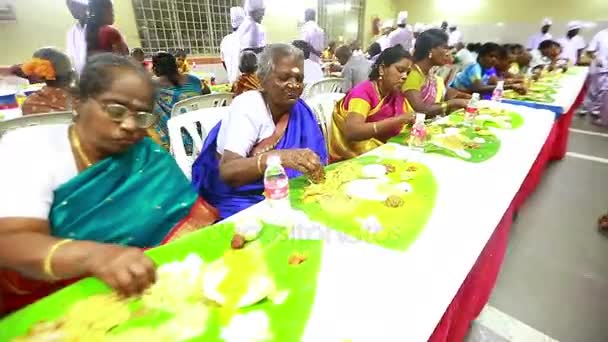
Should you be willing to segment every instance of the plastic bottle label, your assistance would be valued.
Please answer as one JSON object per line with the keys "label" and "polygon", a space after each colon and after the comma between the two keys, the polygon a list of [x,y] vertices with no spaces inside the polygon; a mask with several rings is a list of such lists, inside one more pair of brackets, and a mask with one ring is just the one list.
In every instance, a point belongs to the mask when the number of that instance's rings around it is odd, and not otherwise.
{"label": "plastic bottle label", "polygon": [[288,195],[289,187],[287,186],[279,186],[277,187],[266,187],[265,190],[265,195],[267,199],[274,200],[280,200],[286,198]]}

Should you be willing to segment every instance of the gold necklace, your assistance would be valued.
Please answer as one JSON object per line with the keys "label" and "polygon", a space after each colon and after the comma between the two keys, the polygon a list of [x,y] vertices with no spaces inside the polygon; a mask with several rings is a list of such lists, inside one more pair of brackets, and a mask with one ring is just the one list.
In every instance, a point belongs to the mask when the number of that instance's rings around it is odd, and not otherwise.
{"label": "gold necklace", "polygon": [[81,161],[85,164],[85,168],[92,166],[92,163],[83,150],[81,146],[81,143],[79,138],[75,131],[75,130],[74,126],[70,126],[69,134],[71,143],[76,150]]}

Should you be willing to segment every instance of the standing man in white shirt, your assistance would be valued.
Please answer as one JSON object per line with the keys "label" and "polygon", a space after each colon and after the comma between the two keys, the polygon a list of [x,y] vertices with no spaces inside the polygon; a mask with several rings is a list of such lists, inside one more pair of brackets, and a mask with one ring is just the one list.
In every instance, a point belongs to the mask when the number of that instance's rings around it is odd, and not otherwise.
{"label": "standing man in white shirt", "polygon": [[71,14],[77,21],[70,29],[67,33],[66,42],[66,53],[70,58],[77,73],[80,74],[86,63],[87,54],[86,31],[86,23],[88,7],[88,0],[67,0],[66,4]]}
{"label": "standing man in white shirt", "polygon": [[562,48],[562,53],[560,58],[567,59],[572,65],[576,65],[578,62],[582,52],[586,46],[585,40],[579,35],[580,30],[582,26],[581,22],[577,21],[572,21],[568,23],[568,31],[565,37],[558,40]]}
{"label": "standing man in white shirt", "polygon": [[449,26],[449,33],[448,46],[450,47],[454,47],[459,43],[463,43],[463,36],[462,32],[457,29],[457,25],[455,23],[451,23]]}
{"label": "standing man in white shirt", "polygon": [[608,128],[608,28],[597,33],[591,41],[587,50],[593,58],[593,60],[590,71],[591,71],[589,88],[581,110],[579,114],[583,115],[590,113],[598,118],[594,123]]}
{"label": "standing man in white shirt", "polygon": [[381,30],[382,36],[375,41],[380,45],[382,51],[390,47],[390,43],[389,36],[393,29],[393,21],[391,20],[384,20],[382,23]]}
{"label": "standing man in white shirt", "polygon": [[393,47],[397,45],[401,45],[406,51],[410,52],[413,48],[412,42],[414,37],[411,29],[407,27],[408,11],[401,11],[398,15],[397,23],[398,27],[395,31],[391,32],[388,37],[389,41],[389,47]]}
{"label": "standing man in white shirt", "polygon": [[244,21],[238,29],[237,32],[240,42],[240,47],[241,51],[246,50],[252,51],[260,54],[266,45],[266,32],[261,24],[265,14],[265,5],[264,0],[245,0],[245,10],[247,15]]}
{"label": "standing man in white shirt", "polygon": [[553,38],[549,31],[552,25],[552,20],[549,18],[544,18],[542,24],[541,31],[536,33],[530,37],[527,44],[527,48],[529,51],[533,50],[538,49],[540,43],[547,40],[551,40]]}
{"label": "standing man in white shirt", "polygon": [[305,86],[316,82],[323,79],[324,77],[323,71],[320,64],[316,62],[312,61],[311,57],[314,55],[311,53],[312,49],[309,43],[303,40],[295,40],[292,44],[303,52],[304,56],[304,84]]}
{"label": "standing man in white shirt", "polygon": [[319,26],[316,22],[316,11],[313,9],[306,9],[305,14],[305,22],[301,29],[301,40],[307,42],[311,48],[310,60],[317,63],[321,63],[321,57],[323,50],[325,47],[325,34],[323,30]]}
{"label": "standing man in white shirt", "polygon": [[231,24],[233,32],[224,37],[220,45],[220,50],[222,62],[228,74],[228,81],[232,84],[237,80],[240,73],[239,71],[240,53],[240,41],[236,32],[243,22],[245,17],[245,12],[243,8],[239,7],[232,7],[230,10]]}

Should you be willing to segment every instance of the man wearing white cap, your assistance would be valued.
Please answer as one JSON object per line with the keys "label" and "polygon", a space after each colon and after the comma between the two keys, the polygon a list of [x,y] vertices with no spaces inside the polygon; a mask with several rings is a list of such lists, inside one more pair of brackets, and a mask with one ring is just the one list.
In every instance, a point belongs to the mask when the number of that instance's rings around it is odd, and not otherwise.
{"label": "man wearing white cap", "polygon": [[383,51],[389,47],[390,47],[390,41],[388,35],[392,32],[393,28],[393,21],[391,20],[383,20],[381,28],[382,36],[375,41],[380,45],[382,51]]}
{"label": "man wearing white cap", "polygon": [[321,61],[321,56],[322,52],[325,47],[325,32],[319,26],[316,22],[316,11],[313,9],[306,9],[305,14],[305,22],[301,29],[301,40],[307,42],[311,49],[310,57],[310,61],[318,63],[322,62]]}
{"label": "man wearing white cap", "polygon": [[413,33],[411,29],[407,27],[408,11],[401,11],[398,15],[397,23],[398,27],[395,31],[391,32],[388,37],[389,41],[389,47],[393,47],[397,45],[401,45],[407,52],[411,51],[413,47],[412,44],[413,37]]}
{"label": "man wearing white cap", "polygon": [[449,33],[448,46],[450,47],[454,47],[459,43],[463,43],[463,34],[457,29],[457,25],[454,23],[450,23],[449,26]]}
{"label": "man wearing white cap", "polygon": [[232,7],[230,10],[231,24],[233,32],[224,37],[220,45],[221,58],[228,75],[228,79],[231,84],[235,82],[239,75],[240,40],[236,32],[243,22],[245,18],[245,10],[241,7]]}
{"label": "man wearing white cap", "polygon": [[66,3],[69,10],[72,15],[78,22],[73,25],[67,33],[66,42],[66,51],[72,62],[72,64],[79,75],[86,63],[87,52],[86,33],[86,24],[88,5],[88,0],[67,0]]}
{"label": "man wearing white cap", "polygon": [[527,46],[527,50],[536,50],[542,41],[549,40],[553,38],[549,31],[551,27],[552,23],[551,19],[545,18],[542,23],[541,31],[536,33],[529,38]]}
{"label": "man wearing white cap", "polygon": [[582,27],[582,23],[578,21],[570,21],[567,26],[568,30],[566,36],[558,40],[561,45],[562,49],[562,53],[559,58],[567,59],[572,65],[576,65],[579,59],[582,52],[586,46],[584,39],[579,35],[579,32]]}
{"label": "man wearing white cap", "polygon": [[584,114],[590,113],[597,117],[596,124],[606,127],[608,127],[608,27],[595,35],[592,39],[587,50],[593,59],[590,71],[590,77],[589,88],[581,110],[579,113]]}
{"label": "man wearing white cap", "polygon": [[245,11],[247,15],[245,19],[237,31],[240,42],[240,47],[241,51],[248,50],[259,53],[263,50],[266,45],[266,33],[261,24],[265,14],[265,5],[264,0],[245,0]]}

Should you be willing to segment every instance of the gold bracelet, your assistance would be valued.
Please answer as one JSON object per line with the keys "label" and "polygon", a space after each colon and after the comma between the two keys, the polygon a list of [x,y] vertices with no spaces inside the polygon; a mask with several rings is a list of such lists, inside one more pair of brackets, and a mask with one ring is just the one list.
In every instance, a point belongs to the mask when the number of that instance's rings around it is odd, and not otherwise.
{"label": "gold bracelet", "polygon": [[263,174],[263,171],[261,165],[261,161],[263,154],[259,154],[257,158],[257,168],[259,173],[262,174]]}
{"label": "gold bracelet", "polygon": [[447,102],[442,102],[441,104],[441,108],[444,116],[446,114],[448,109],[448,105]]}
{"label": "gold bracelet", "polygon": [[374,134],[378,134],[377,123],[378,122],[374,122],[373,124],[373,128]]}
{"label": "gold bracelet", "polygon": [[53,279],[57,279],[57,277],[54,273],[52,267],[52,259],[56,251],[63,245],[73,241],[73,239],[64,239],[60,241],[59,241],[52,246],[51,247],[45,258],[43,262],[43,267],[44,273],[48,276]]}

